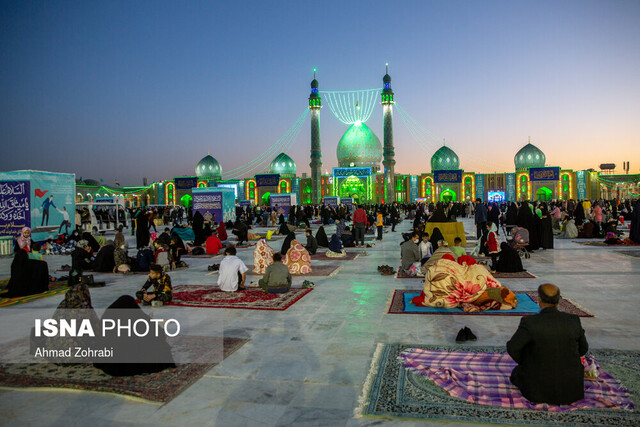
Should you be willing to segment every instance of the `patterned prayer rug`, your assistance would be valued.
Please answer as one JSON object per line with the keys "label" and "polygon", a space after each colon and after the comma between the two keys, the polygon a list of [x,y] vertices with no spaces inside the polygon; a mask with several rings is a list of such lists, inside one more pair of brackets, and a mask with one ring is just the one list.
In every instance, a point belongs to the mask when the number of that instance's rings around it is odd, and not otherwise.
{"label": "patterned prayer rug", "polygon": [[[567,426],[628,426],[640,424],[640,412],[636,409],[597,408],[566,410],[559,412],[552,412],[547,408],[542,410],[523,407],[516,408],[484,405],[469,402],[453,396],[428,378],[404,367],[402,353],[414,349],[433,350],[437,351],[478,353],[479,359],[488,353],[504,353],[504,347],[478,347],[388,344],[379,344],[374,356],[370,371],[360,401],[360,405],[356,410],[356,416],[393,417],[454,422],[512,424]],[[632,401],[640,397],[640,351],[604,350],[593,350],[589,352],[599,364],[602,369],[620,382],[629,392]]]}
{"label": "patterned prayer rug", "polygon": [[621,250],[615,252],[617,253],[628,256],[640,258],[640,251],[634,250]]}
{"label": "patterned prayer rug", "polygon": [[[87,270],[83,270],[83,274],[99,274],[122,275],[147,275],[149,274],[148,270],[147,272],[141,271],[131,271],[125,274],[126,273],[115,273],[111,271],[107,272],[102,272]],[[63,268],[59,269],[56,269],[55,272],[58,273],[67,273],[71,271],[71,269],[69,268]]]}
{"label": "patterned prayer rug", "polygon": [[359,253],[350,252],[346,252],[346,256],[341,258],[328,257],[325,252],[318,252],[311,256],[311,260],[318,261],[346,261],[353,260],[357,259],[360,255]]}
{"label": "patterned prayer rug", "polygon": [[[297,277],[314,278],[329,278],[335,276],[342,268],[342,266],[330,265],[319,265],[315,264],[317,265],[312,265],[312,269],[311,273],[302,275],[293,275]],[[249,269],[246,274],[248,276],[257,276],[261,277],[264,275],[253,272],[254,265],[247,265],[248,269]],[[207,273],[207,275],[217,275],[218,273],[216,270],[211,272]]]}
{"label": "patterned prayer rug", "polygon": [[493,277],[497,279],[516,278],[525,279],[534,278],[538,277],[531,273],[525,270],[526,271],[516,272],[500,272],[490,273],[494,276]]}
{"label": "patterned prayer rug", "polygon": [[182,254],[181,259],[188,258],[212,258],[222,256],[225,254],[222,251],[221,253],[215,254],[207,254],[197,255],[189,254],[183,255]]}
{"label": "patterned prayer rug", "polygon": [[[84,390],[109,393],[136,398],[152,403],[167,403],[188,388],[214,367],[217,363],[185,364],[156,373],[125,377],[113,377],[96,368],[91,364],[61,364],[47,363],[17,364],[1,363],[0,368],[0,387],[11,388],[23,388],[34,387],[43,388]],[[184,336],[169,340],[174,352],[178,351],[197,355],[200,351],[210,351],[209,347],[202,344],[204,337]],[[244,345],[248,340],[239,338],[225,337],[223,358],[227,357]]]}
{"label": "patterned prayer rug", "polygon": [[173,288],[173,298],[170,305],[216,308],[251,309],[252,310],[277,310],[282,311],[288,308],[312,290],[309,288],[291,288],[290,291],[282,294],[270,294],[259,288],[257,289],[253,288],[237,292],[227,292],[221,291],[218,287],[198,285],[178,285]]}
{"label": "patterned prayer rug", "polygon": [[[438,315],[481,315],[504,316],[524,316],[536,314],[541,310],[537,304],[538,300],[537,291],[514,292],[519,300],[516,308],[509,310],[490,310],[479,312],[465,312],[460,308],[451,308],[453,309],[430,307],[425,307],[417,306],[411,303],[412,299],[420,294],[421,290],[408,290],[398,289],[393,292],[387,312],[390,314],[415,314]],[[593,315],[566,298],[562,297],[558,306],[558,310],[583,317],[594,317]]]}
{"label": "patterned prayer rug", "polygon": [[67,281],[58,281],[56,282],[50,282],[48,291],[41,293],[27,296],[11,298],[3,298],[3,292],[0,292],[0,308],[18,305],[41,299],[61,294],[67,291],[69,288],[67,285]]}
{"label": "patterned prayer rug", "polygon": [[573,243],[576,243],[584,246],[588,246],[609,247],[615,248],[626,247],[633,247],[640,246],[640,245],[619,244],[615,245],[610,245],[603,242],[605,241],[586,241],[582,242],[578,241],[573,241]]}

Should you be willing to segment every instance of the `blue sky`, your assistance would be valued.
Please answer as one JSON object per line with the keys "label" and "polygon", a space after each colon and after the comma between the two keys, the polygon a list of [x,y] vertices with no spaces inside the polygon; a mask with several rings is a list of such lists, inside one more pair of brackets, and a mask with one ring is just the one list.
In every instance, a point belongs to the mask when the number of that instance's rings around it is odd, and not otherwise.
{"label": "blue sky", "polygon": [[[227,171],[248,162],[269,147],[290,127],[306,106],[313,67],[317,67],[321,90],[367,89],[381,86],[385,62],[389,63],[397,102],[437,138],[443,138],[458,153],[463,169],[485,172],[513,170],[513,155],[529,138],[546,153],[548,164],[578,169],[629,160],[633,171],[640,170],[640,1],[523,1],[280,2],[119,2],[2,1],[0,11],[0,142],[4,155],[0,159],[0,170],[31,169],[71,172],[83,177],[138,186],[144,177],[159,179],[192,174],[197,161],[210,151]],[[395,117],[396,171],[413,174],[430,170],[429,157],[439,147],[429,140],[424,148],[412,138],[397,113]],[[347,126],[339,122],[325,105],[322,111],[323,169],[337,166],[335,146]],[[309,172],[309,119],[289,152],[302,172]],[[382,138],[382,112],[379,104],[367,124]]]}

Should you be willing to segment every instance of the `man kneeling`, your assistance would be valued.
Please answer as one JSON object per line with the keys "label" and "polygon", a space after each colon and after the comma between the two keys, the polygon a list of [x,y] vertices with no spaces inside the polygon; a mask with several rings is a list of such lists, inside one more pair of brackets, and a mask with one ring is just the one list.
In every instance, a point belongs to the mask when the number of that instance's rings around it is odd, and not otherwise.
{"label": "man kneeling", "polygon": [[580,359],[588,350],[588,344],[578,316],[558,311],[557,306],[560,299],[560,292],[557,286],[550,284],[543,284],[538,289],[540,313],[535,315],[522,318],[518,329],[507,344],[508,353],[518,365],[512,371],[511,382],[520,389],[523,396],[532,402],[559,405],[570,404],[584,397],[584,368]]}
{"label": "man kneeling", "polygon": [[263,290],[271,294],[284,293],[290,290],[292,281],[292,277],[287,266],[282,263],[282,255],[278,252],[276,252],[273,257],[273,264],[269,265],[266,270],[262,279],[259,280],[258,284]]}

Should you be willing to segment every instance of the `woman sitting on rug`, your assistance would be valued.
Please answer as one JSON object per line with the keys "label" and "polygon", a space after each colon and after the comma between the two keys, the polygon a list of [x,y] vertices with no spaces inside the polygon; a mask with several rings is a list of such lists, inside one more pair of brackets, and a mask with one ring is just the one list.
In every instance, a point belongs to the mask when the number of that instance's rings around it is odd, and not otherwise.
{"label": "woman sitting on rug", "polygon": [[623,241],[617,238],[614,232],[607,232],[606,236],[606,240],[603,242],[609,245],[622,245]]}
{"label": "woman sitting on rug", "polygon": [[332,234],[331,240],[328,244],[328,249],[326,252],[326,257],[337,258],[341,258],[346,256],[346,252],[343,248],[342,242],[336,234]]}
{"label": "woman sitting on rug", "polygon": [[29,255],[26,250],[18,250],[15,255],[11,265],[11,276],[7,287],[8,297],[10,298],[26,296],[41,293],[47,291],[49,283],[48,266],[46,262],[32,259],[29,259]]}
{"label": "woman sitting on rug", "polygon": [[290,247],[292,242],[296,237],[294,232],[289,232],[283,243],[281,247],[280,253],[284,256],[286,255]]}
{"label": "woman sitting on rug", "polygon": [[315,237],[317,242],[317,246],[326,248],[329,246],[329,242],[326,233],[324,229],[324,226],[320,226]]}
{"label": "woman sitting on rug", "polygon": [[500,251],[498,255],[498,259],[496,263],[493,267],[496,272],[520,272],[525,271],[523,267],[521,259],[519,255],[515,249],[511,247],[508,243],[502,242],[500,245]]}
{"label": "woman sitting on rug", "polygon": [[445,240],[443,235],[439,228],[437,228],[437,227],[433,229],[429,240],[431,243],[433,251],[437,250],[439,246],[439,242],[443,241]]}
{"label": "woman sitting on rug", "polygon": [[517,299],[514,293],[502,286],[487,270],[484,266],[476,264],[465,256],[461,261],[463,265],[455,261],[452,255],[447,255],[428,268],[424,283],[423,292],[412,300],[413,304],[420,306],[446,308],[461,308],[466,312],[475,312],[493,309],[507,310],[516,307]]}
{"label": "woman sitting on rug", "polygon": [[269,246],[265,240],[260,240],[257,245],[254,251],[254,265],[253,272],[259,274],[264,274],[268,266],[273,263],[274,255],[275,251]]}
{"label": "woman sitting on rug", "polygon": [[284,257],[283,264],[287,266],[291,274],[298,275],[308,274],[312,272],[311,265],[311,260],[308,252],[300,242],[294,239],[291,242],[290,248]]}
{"label": "woman sitting on rug", "polygon": [[225,228],[225,224],[224,222],[220,222],[217,229],[217,236],[223,244],[228,238],[228,236]]}
{"label": "woman sitting on rug", "polygon": [[569,219],[566,224],[565,223],[563,234],[562,232],[559,238],[564,239],[573,239],[578,238],[579,233],[577,228],[575,224],[575,220],[573,219]]}

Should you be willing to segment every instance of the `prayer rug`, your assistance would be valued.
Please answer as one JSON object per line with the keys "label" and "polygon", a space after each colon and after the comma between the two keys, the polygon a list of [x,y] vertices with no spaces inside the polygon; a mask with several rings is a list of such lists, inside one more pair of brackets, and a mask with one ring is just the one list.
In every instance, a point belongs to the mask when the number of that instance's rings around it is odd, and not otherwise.
{"label": "prayer rug", "polygon": [[[481,315],[504,316],[524,316],[537,314],[539,311],[537,291],[533,291],[515,292],[518,302],[516,308],[509,310],[490,310],[479,312],[465,312],[460,308],[456,307],[451,309],[443,308],[417,306],[411,303],[412,299],[420,294],[421,290],[404,290],[398,289],[393,292],[387,313],[392,314],[416,314],[439,315]],[[591,313],[587,312],[571,301],[561,296],[561,300],[558,306],[558,310],[583,317],[594,317]]]}
{"label": "prayer rug", "polygon": [[401,266],[398,266],[396,270],[396,275],[395,273],[394,278],[399,279],[419,279],[423,281],[425,277],[426,276],[411,276],[406,273],[402,268]]}
{"label": "prayer rug", "polygon": [[[589,352],[601,367],[599,380],[586,387],[586,398],[573,404],[571,408],[546,405],[540,405],[530,408],[530,403],[522,398],[517,389],[509,384],[499,392],[497,376],[503,376],[502,384],[508,380],[508,368],[501,369],[495,362],[503,359],[504,347],[475,347],[424,345],[378,344],[358,407],[355,412],[356,416],[391,417],[471,423],[523,424],[563,426],[628,426],[640,424],[640,413],[630,400],[640,395],[640,352],[617,350],[593,350]],[[407,357],[413,355],[429,357],[434,352],[456,361],[451,369],[440,369],[437,373],[446,379],[433,381],[421,374],[428,373],[423,367],[419,357]],[[490,381],[475,388],[454,387],[450,383],[463,378],[456,375],[455,366],[459,366],[463,374],[473,374],[491,371]],[[464,399],[495,405],[472,403]]]}
{"label": "prayer rug", "polygon": [[[342,268],[342,266],[330,265],[313,265],[312,270],[310,274],[298,275],[292,275],[298,277],[329,278],[335,276]],[[247,265],[248,269],[249,269],[246,274],[248,276],[258,276],[262,278],[263,274],[254,273],[253,271],[254,265]],[[216,270],[211,272],[207,273],[207,275],[217,275],[218,273]]]}
{"label": "prayer rug", "polygon": [[493,277],[497,279],[516,278],[527,279],[531,278],[535,278],[538,277],[529,272],[525,270],[526,271],[516,272],[499,272],[491,273]]}
{"label": "prayer rug", "polygon": [[[103,274],[124,275],[147,275],[149,274],[148,270],[147,272],[141,271],[131,271],[125,274],[126,273],[119,273],[121,272],[116,273],[112,272],[100,272],[88,270],[84,270],[82,274]],[[69,272],[72,270],[69,268],[62,268],[64,269],[58,269],[54,271],[56,272]]]}
{"label": "prayer rug", "polygon": [[[0,388],[24,388],[65,389],[82,390],[108,393],[136,398],[151,403],[167,403],[191,386],[217,364],[215,363],[198,363],[183,364],[157,373],[123,377],[113,377],[96,368],[91,364],[63,364],[45,363],[17,364],[1,363],[0,368]],[[204,337],[184,336],[168,340],[174,353],[179,352],[197,355],[203,351],[210,351],[210,346],[202,344]],[[224,349],[223,358],[228,357],[245,344],[249,340],[224,336]],[[11,345],[15,342],[4,345]]]}
{"label": "prayer rug", "polygon": [[640,258],[640,251],[632,250],[625,250],[627,251],[622,250],[624,251],[616,251],[616,253],[622,254],[628,256]]}
{"label": "prayer rug", "polygon": [[618,244],[610,245],[603,242],[605,241],[589,241],[583,242],[577,241],[573,241],[573,243],[576,243],[585,246],[591,246],[608,247],[612,247],[616,248],[623,247],[631,247],[640,246],[640,245],[634,244],[636,245],[626,244]]}
{"label": "prayer rug", "polygon": [[346,256],[341,258],[329,257],[326,254],[326,252],[318,252],[311,256],[311,260],[318,261],[343,261],[354,260],[358,258],[360,254],[352,252],[346,252]]}
{"label": "prayer rug", "polygon": [[0,292],[0,308],[13,306],[22,304],[41,299],[61,294],[67,291],[69,288],[67,285],[68,281],[59,281],[55,282],[49,282],[49,290],[42,293],[25,296],[21,297],[9,298],[3,298],[4,292]]}
{"label": "prayer rug", "polygon": [[224,255],[224,254],[222,251],[221,253],[215,254],[207,254],[197,255],[189,254],[183,255],[182,254],[181,259],[186,258],[212,258]]}
{"label": "prayer rug", "polygon": [[277,310],[282,311],[288,308],[307,294],[313,289],[307,288],[291,288],[290,291],[282,294],[270,294],[264,291],[260,288],[256,289],[252,288],[237,292],[227,292],[221,291],[218,287],[198,285],[178,285],[173,288],[173,297],[170,305],[215,308],[249,309],[254,310]]}

